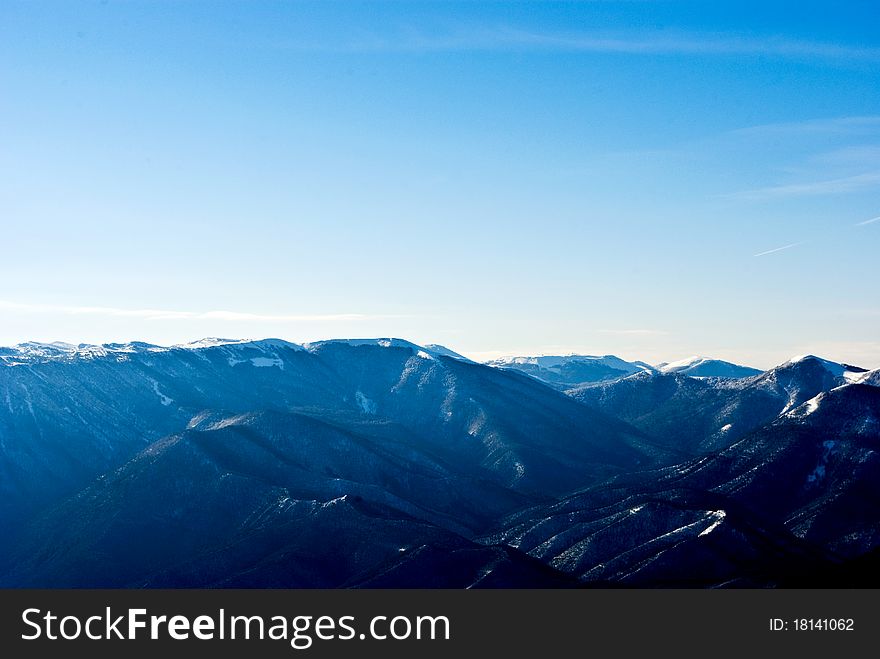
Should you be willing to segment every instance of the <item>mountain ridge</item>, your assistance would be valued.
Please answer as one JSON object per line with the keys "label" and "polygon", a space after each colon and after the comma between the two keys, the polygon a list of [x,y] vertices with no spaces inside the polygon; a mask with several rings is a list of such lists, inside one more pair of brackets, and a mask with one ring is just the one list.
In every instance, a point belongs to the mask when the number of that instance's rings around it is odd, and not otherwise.
{"label": "mountain ridge", "polygon": [[[877,372],[804,355],[747,378],[706,377],[636,365],[633,373],[567,388],[516,369],[476,363],[440,346],[421,346],[402,339],[347,339],[298,344],[277,340],[208,339],[166,349],[139,342],[101,346],[28,343],[0,355],[0,497],[0,585],[8,587],[482,587],[564,587],[601,584],[632,586],[764,586],[810,582],[810,574],[850,574],[880,547],[880,390]],[[521,363],[563,372],[565,358],[531,362]],[[607,356],[585,362],[589,368],[617,363]]]}

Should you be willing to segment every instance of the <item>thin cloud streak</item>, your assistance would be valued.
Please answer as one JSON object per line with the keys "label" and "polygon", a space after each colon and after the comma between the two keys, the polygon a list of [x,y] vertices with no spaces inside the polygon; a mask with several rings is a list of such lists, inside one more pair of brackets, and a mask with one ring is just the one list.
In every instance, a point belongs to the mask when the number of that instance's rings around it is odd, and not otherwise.
{"label": "thin cloud streak", "polygon": [[753,201],[757,201],[806,196],[818,196],[850,193],[877,187],[880,183],[880,171],[875,171],[848,177],[804,183],[768,187],[725,195],[729,197]]}
{"label": "thin cloud streak", "polygon": [[190,311],[147,309],[128,309],[111,307],[28,304],[0,300],[0,310],[27,313],[41,313],[71,315],[91,315],[111,317],[141,318],[147,320],[209,320],[275,322],[317,322],[340,321],[362,321],[396,317],[402,316],[357,314],[353,313],[335,314],[257,314],[224,310],[200,311]]}
{"label": "thin cloud streak", "polygon": [[424,34],[412,29],[397,35],[372,35],[340,44],[325,44],[313,42],[287,42],[270,44],[270,47],[304,51],[352,52],[408,52],[501,51],[522,50],[609,53],[640,55],[710,55],[733,56],[753,55],[805,59],[880,61],[880,48],[795,40],[780,36],[753,37],[722,33],[669,35],[657,32],[643,32],[639,34],[588,33],[532,31],[503,26],[466,27],[443,34]]}
{"label": "thin cloud streak", "polygon": [[875,223],[879,221],[880,221],[880,216],[879,216],[860,222],[857,223],[853,226],[863,226]]}
{"label": "thin cloud streak", "polygon": [[790,244],[786,245],[772,249],[761,252],[753,255],[753,257],[760,257],[782,251],[787,250],[802,244],[801,242],[797,242]]}
{"label": "thin cloud streak", "polygon": [[861,59],[866,58],[872,60],[880,58],[880,48],[856,48],[834,44],[798,41],[777,37],[758,39],[728,35],[682,35],[671,37],[652,35],[642,38],[609,38],[586,34],[564,35],[507,30],[497,34],[499,43],[579,51],[646,54],[774,55],[788,57]]}
{"label": "thin cloud streak", "polygon": [[669,333],[663,330],[647,329],[601,329],[597,332],[604,334],[627,336],[657,336],[666,335]]}
{"label": "thin cloud streak", "polygon": [[880,131],[880,116],[874,115],[866,115],[864,116],[850,116],[792,122],[775,123],[750,126],[729,131],[729,135],[752,136],[761,136],[787,134],[797,135],[808,134],[853,134],[872,133]]}

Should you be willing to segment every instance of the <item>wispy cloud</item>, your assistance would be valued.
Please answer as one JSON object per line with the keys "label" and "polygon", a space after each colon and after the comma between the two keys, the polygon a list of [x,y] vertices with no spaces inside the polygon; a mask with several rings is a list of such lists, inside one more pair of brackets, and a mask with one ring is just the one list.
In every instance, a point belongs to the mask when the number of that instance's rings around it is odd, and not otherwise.
{"label": "wispy cloud", "polygon": [[89,315],[109,317],[138,318],[149,320],[211,320],[234,321],[283,322],[362,321],[393,317],[385,315],[372,315],[351,313],[335,314],[262,314],[224,310],[198,311],[165,310],[159,309],[129,309],[112,307],[51,305],[22,303],[0,300],[0,311],[72,315]]}
{"label": "wispy cloud", "polygon": [[764,124],[741,128],[730,131],[731,135],[763,137],[769,135],[839,134],[844,135],[853,135],[880,132],[880,115],[861,115],[816,119],[801,121]]}
{"label": "wispy cloud", "polygon": [[493,36],[496,45],[508,45],[564,50],[655,55],[660,54],[731,55],[772,55],[799,58],[846,59],[866,59],[875,60],[880,58],[880,49],[856,47],[829,43],[798,41],[782,37],[755,38],[729,34],[683,34],[668,36],[664,34],[650,33],[638,36],[610,37],[592,34],[561,34],[507,30],[497,30]]}
{"label": "wispy cloud", "polygon": [[[803,241],[792,243],[757,253],[752,256],[754,257],[760,257],[790,249],[803,244]],[[880,215],[851,225],[853,227],[863,226],[875,223],[880,222]]]}
{"label": "wispy cloud", "polygon": [[779,252],[790,249],[802,244],[801,242],[796,242],[779,247],[757,253],[752,256],[756,257],[760,257]]}
{"label": "wispy cloud", "polygon": [[603,329],[597,330],[599,333],[612,335],[629,336],[659,336],[669,334],[666,331],[654,329],[649,329],[637,328],[635,329]]}
{"label": "wispy cloud", "polygon": [[[857,166],[867,170],[880,166],[880,145],[851,144],[851,145],[829,151],[815,154],[808,159],[811,164],[826,166]],[[878,135],[880,135],[880,125],[878,125]]]}
{"label": "wispy cloud", "polygon": [[318,50],[356,52],[514,51],[520,50],[614,53],[638,55],[708,55],[735,56],[752,55],[804,59],[880,61],[880,48],[798,40],[779,35],[754,36],[730,33],[685,33],[671,34],[667,31],[641,31],[634,33],[606,32],[573,32],[528,30],[509,26],[460,26],[442,33],[422,31],[413,27],[393,33],[360,35],[350,40],[331,44],[297,41],[271,44],[277,48],[310,51]]}
{"label": "wispy cloud", "polygon": [[825,180],[766,187],[734,193],[726,196],[753,201],[760,201],[784,198],[807,196],[817,196],[852,193],[880,186],[880,170],[851,176]]}

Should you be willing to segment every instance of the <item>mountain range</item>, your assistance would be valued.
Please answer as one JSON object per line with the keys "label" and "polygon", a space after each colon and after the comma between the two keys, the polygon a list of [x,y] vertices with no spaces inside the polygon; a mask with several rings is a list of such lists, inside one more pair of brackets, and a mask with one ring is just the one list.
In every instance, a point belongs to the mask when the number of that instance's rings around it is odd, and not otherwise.
{"label": "mountain range", "polygon": [[84,345],[26,343],[0,352],[0,587],[486,587],[867,585],[876,582],[880,535],[880,373],[807,355],[765,371],[705,358],[653,365],[606,356],[520,357],[480,364],[439,345],[422,346],[400,339],[332,340],[300,345],[277,339],[254,341],[209,339],[167,348],[143,343]]}
{"label": "mountain range", "polygon": [[612,381],[628,375],[644,372],[676,373],[696,377],[743,378],[762,373],[759,369],[719,360],[696,356],[670,363],[664,362],[653,366],[641,361],[630,362],[612,355],[597,356],[577,355],[563,356],[509,357],[488,361],[489,366],[520,371],[557,388],[566,389],[597,382]]}

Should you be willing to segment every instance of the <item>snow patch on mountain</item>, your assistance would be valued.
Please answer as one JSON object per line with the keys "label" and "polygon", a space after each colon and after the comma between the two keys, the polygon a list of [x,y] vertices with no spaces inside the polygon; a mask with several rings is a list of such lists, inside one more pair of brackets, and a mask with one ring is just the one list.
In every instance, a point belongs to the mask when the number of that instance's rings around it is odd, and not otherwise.
{"label": "snow patch on mountain", "polygon": [[24,392],[25,402],[32,418],[36,421],[36,417],[30,392],[28,388],[23,384],[20,385]]}
{"label": "snow patch on mountain", "polygon": [[816,396],[805,402],[804,406],[805,410],[803,415],[807,416],[818,410],[819,406],[819,402],[823,396],[823,393],[821,393]]}
{"label": "snow patch on mountain", "polygon": [[259,357],[251,358],[249,361],[256,367],[277,367],[281,370],[284,370],[284,361],[276,356],[275,358]]}
{"label": "snow patch on mountain", "polygon": [[825,478],[828,462],[833,452],[836,442],[833,440],[827,440],[823,442],[823,451],[816,466],[812,472],[807,476],[806,485],[814,485],[819,483]]}
{"label": "snow patch on mountain", "polygon": [[711,533],[722,523],[726,516],[726,511],[722,510],[717,510],[715,511],[711,511],[707,514],[707,518],[714,520],[711,525],[702,531],[698,536],[699,537],[707,536]]}
{"label": "snow patch on mountain", "polygon": [[793,399],[790,399],[788,404],[781,414],[788,417],[799,418],[803,418],[812,414],[818,410],[821,401],[825,395],[825,391],[820,393],[799,405],[795,406]]}
{"label": "snow patch on mountain", "polygon": [[361,390],[357,390],[355,394],[356,399],[363,412],[370,415],[375,415],[377,412],[377,404],[366,396]]}
{"label": "snow patch on mountain", "polygon": [[172,404],[173,400],[169,397],[160,391],[158,381],[152,378],[149,378],[152,386],[153,392],[159,397],[160,401],[163,406],[168,406]]}

